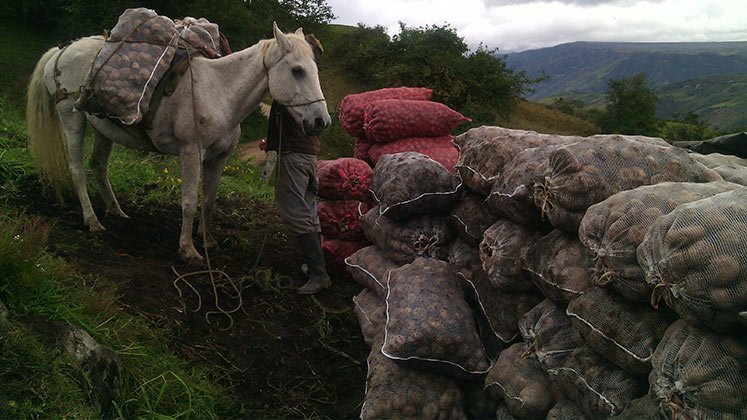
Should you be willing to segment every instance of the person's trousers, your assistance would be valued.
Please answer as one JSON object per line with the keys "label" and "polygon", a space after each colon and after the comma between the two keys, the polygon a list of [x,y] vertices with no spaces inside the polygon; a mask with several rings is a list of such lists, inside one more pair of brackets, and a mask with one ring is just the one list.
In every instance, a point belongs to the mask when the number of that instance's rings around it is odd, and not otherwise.
{"label": "person's trousers", "polygon": [[285,153],[278,156],[276,185],[275,186],[276,205],[279,211],[280,216],[290,233],[296,236],[321,231],[317,210],[316,197],[318,187],[316,155],[293,153]]}

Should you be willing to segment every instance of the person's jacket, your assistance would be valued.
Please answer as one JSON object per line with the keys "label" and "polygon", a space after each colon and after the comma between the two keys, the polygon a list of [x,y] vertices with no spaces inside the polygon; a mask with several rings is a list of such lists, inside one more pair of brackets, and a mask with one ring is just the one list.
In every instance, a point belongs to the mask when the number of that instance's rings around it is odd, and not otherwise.
{"label": "person's jacket", "polygon": [[316,135],[312,136],[306,135],[303,131],[301,125],[296,122],[284,106],[277,102],[273,102],[270,111],[267,138],[267,150],[279,152],[282,154],[291,152],[315,155],[318,155],[320,150],[320,136]]}

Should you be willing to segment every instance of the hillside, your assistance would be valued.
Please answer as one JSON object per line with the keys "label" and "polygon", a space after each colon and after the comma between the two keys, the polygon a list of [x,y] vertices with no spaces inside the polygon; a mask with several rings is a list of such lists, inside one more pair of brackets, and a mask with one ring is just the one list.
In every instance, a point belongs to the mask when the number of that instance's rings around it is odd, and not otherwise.
{"label": "hillside", "polygon": [[[705,120],[722,130],[740,130],[747,127],[747,116],[738,110],[724,110],[724,106],[747,101],[747,92],[732,85],[732,79],[742,79],[747,70],[747,42],[681,43],[617,43],[573,42],[552,47],[513,53],[505,56],[510,67],[526,71],[530,76],[548,75],[548,80],[536,85],[533,93],[527,95],[527,99],[536,101],[559,96],[581,99],[592,106],[601,104],[601,98],[606,90],[608,80],[626,77],[639,73],[645,73],[661,100],[660,117],[669,117],[678,112],[696,112]],[[707,87],[708,95],[703,98],[702,93],[692,94],[692,86]]]}

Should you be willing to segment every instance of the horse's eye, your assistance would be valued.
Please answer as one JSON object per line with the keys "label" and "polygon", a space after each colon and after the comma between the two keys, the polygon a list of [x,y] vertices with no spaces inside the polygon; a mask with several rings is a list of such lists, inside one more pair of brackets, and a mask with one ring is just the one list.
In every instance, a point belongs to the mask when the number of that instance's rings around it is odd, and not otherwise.
{"label": "horse's eye", "polygon": [[299,79],[303,78],[305,74],[305,70],[300,66],[294,66],[291,71],[292,71],[293,76],[298,79]]}

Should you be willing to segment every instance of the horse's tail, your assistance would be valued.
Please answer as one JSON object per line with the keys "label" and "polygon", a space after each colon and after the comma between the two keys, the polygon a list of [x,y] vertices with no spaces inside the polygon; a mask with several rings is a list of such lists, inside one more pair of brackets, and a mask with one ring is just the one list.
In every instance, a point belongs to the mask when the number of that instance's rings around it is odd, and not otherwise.
{"label": "horse's tail", "polygon": [[26,118],[30,152],[34,159],[42,182],[52,187],[58,199],[62,199],[64,191],[69,190],[72,184],[68,161],[68,154],[65,136],[55,105],[54,97],[49,93],[44,79],[45,67],[59,49],[55,47],[47,51],[39,60],[32,74],[27,91]]}

